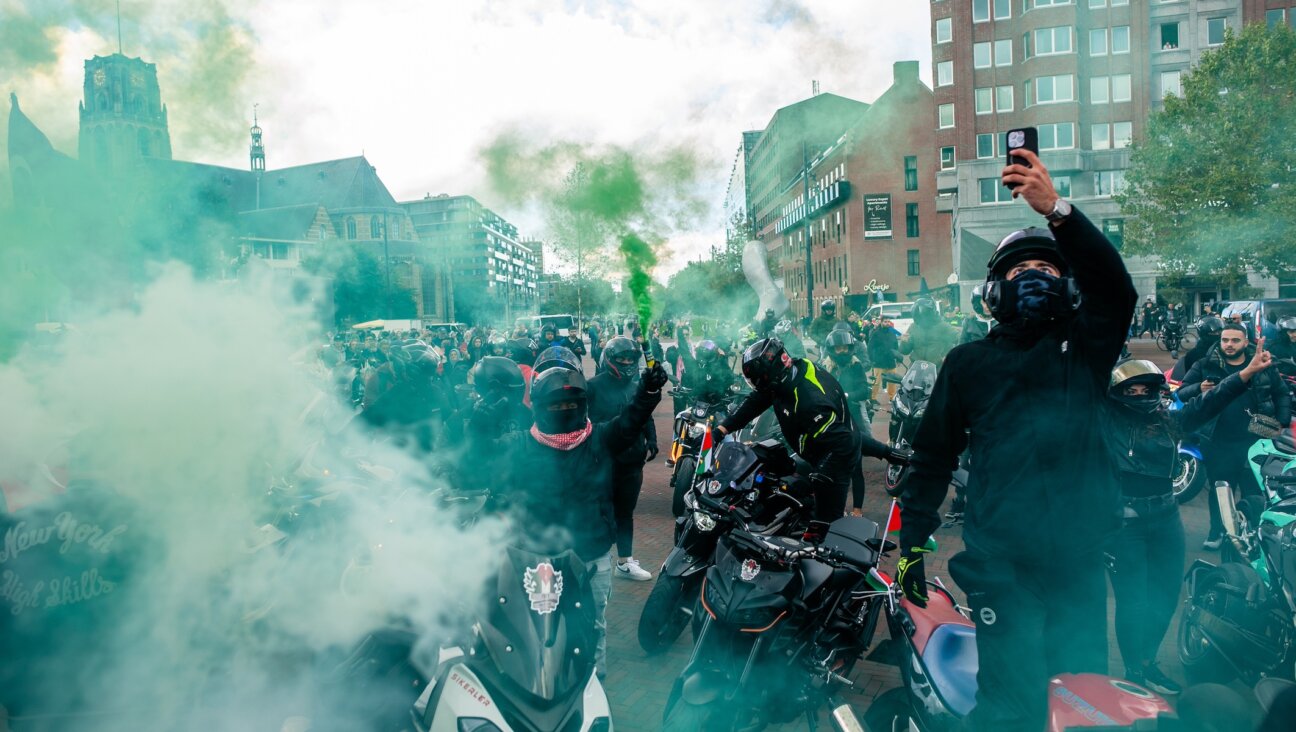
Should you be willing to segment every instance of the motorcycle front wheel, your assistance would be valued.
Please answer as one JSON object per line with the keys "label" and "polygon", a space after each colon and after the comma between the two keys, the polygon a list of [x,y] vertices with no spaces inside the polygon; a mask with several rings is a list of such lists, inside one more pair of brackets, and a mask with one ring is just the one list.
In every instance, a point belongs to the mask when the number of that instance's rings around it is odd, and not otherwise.
{"label": "motorcycle front wheel", "polygon": [[1189,684],[1213,683],[1228,683],[1236,677],[1236,673],[1210,640],[1201,625],[1201,616],[1208,612],[1218,614],[1224,612],[1227,600],[1220,585],[1227,581],[1225,573],[1218,568],[1204,575],[1195,595],[1189,598],[1187,608],[1180,622],[1177,640],[1177,651]]}
{"label": "motorcycle front wheel", "polygon": [[684,502],[684,496],[691,487],[696,471],[696,458],[692,456],[685,456],[680,458],[675,471],[672,488],[673,492],[672,503],[672,510],[675,517],[683,516],[686,509]]}
{"label": "motorcycle front wheel", "polygon": [[894,498],[900,496],[900,485],[903,479],[905,471],[905,466],[895,465],[888,465],[884,476],[885,488],[887,495]]}
{"label": "motorcycle front wheel", "polygon": [[638,625],[638,640],[642,649],[651,656],[665,651],[673,644],[689,621],[689,615],[682,610],[681,605],[685,588],[683,579],[660,573],[645,603]]}
{"label": "motorcycle front wheel", "polygon": [[1200,460],[1190,455],[1178,454],[1172,486],[1177,502],[1182,505],[1191,501],[1201,492],[1208,482],[1204,469]]}

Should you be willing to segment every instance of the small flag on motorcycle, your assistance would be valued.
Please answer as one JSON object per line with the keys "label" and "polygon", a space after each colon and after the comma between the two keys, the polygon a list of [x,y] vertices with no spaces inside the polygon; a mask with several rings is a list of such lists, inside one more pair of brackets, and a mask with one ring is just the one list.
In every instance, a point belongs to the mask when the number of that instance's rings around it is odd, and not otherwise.
{"label": "small flag on motorcycle", "polygon": [[893,499],[891,506],[888,513],[886,533],[894,533],[899,531],[901,527],[900,507],[897,500]]}
{"label": "small flag on motorcycle", "polygon": [[704,434],[703,440],[699,452],[699,458],[697,464],[695,475],[699,476],[706,472],[712,459],[713,440],[712,437],[712,427],[708,425]]}

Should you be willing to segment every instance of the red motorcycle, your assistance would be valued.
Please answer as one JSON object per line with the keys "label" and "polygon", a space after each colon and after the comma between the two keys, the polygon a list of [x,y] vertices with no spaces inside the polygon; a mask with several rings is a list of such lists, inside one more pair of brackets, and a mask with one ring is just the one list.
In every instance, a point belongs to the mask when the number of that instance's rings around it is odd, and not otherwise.
{"label": "red motorcycle", "polygon": [[[875,578],[888,588],[883,592],[891,638],[870,655],[870,660],[886,660],[900,667],[903,685],[876,697],[863,718],[869,732],[941,732],[961,729],[962,720],[975,706],[978,663],[974,622],[939,580],[929,582],[929,601],[923,609],[904,599],[896,582],[875,569]],[[1097,674],[1060,674],[1049,681],[1047,732],[1057,732],[1093,727],[1105,729],[1158,729],[1157,721],[1174,719],[1170,705],[1155,693],[1129,681]]]}

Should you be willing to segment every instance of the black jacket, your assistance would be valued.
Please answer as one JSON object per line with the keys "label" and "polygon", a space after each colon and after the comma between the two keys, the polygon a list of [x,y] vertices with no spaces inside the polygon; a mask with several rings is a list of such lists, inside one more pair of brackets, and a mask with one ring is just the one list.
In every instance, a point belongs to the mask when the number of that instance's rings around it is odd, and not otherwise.
{"label": "black jacket", "polygon": [[692,390],[697,398],[714,404],[730,394],[730,387],[736,382],[736,376],[727,358],[719,357],[708,366],[702,366],[695,358],[691,348],[686,346],[677,350],[677,358],[683,362],[684,367],[682,385],[686,388]]}
{"label": "black jacket", "polygon": [[1034,327],[1002,322],[984,339],[953,348],[941,368],[925,415],[915,435],[911,470],[903,483],[901,547],[921,546],[940,523],[938,512],[964,447],[971,447],[964,538],[969,551],[1034,565],[1096,551],[1104,539],[1118,528],[1119,486],[1117,471],[1104,434],[1107,393],[1112,368],[1122,350],[1137,295],[1118,251],[1077,209],[1070,218],[1052,230],[1082,292],[1086,295],[1075,317]]}
{"label": "black jacket", "polygon": [[833,376],[807,359],[794,359],[795,375],[791,381],[772,390],[752,391],[735,411],[721,424],[729,434],[742,428],[772,406],[787,443],[818,472],[836,476],[842,474],[843,466],[849,467],[850,461],[860,459],[854,427],[842,388]]}
{"label": "black jacket", "polygon": [[874,367],[886,370],[895,368],[898,364],[901,357],[899,345],[899,338],[894,329],[889,327],[879,326],[868,337],[868,348],[870,359]]}
{"label": "black jacket", "polygon": [[[612,422],[631,405],[635,398],[639,381],[637,377],[622,380],[605,371],[590,379],[588,385],[588,408],[591,421],[597,423]],[[649,445],[657,446],[657,438],[654,421],[649,418],[637,432],[637,439],[632,440],[627,448],[618,452],[613,456],[618,465],[643,467],[648,453]]]}
{"label": "black jacket", "polygon": [[[529,432],[514,432],[489,442],[476,452],[488,472],[503,476],[498,489],[508,501],[522,528],[532,539],[550,542],[556,551],[569,547],[585,561],[592,561],[609,551],[614,541],[616,523],[613,511],[613,455],[629,450],[640,436],[662,395],[637,390],[628,406],[613,421],[594,424],[592,433],[582,444],[566,452],[540,444]],[[499,466],[499,472],[490,471],[491,466]]]}
{"label": "black jacket", "polygon": [[1126,497],[1145,497],[1169,494],[1173,491],[1172,481],[1177,465],[1179,441],[1217,416],[1231,403],[1246,391],[1248,386],[1237,374],[1228,377],[1208,393],[1186,401],[1179,411],[1159,411],[1150,415],[1141,415],[1109,400],[1110,427],[1108,434],[1112,454],[1116,459],[1120,471],[1122,495]]}
{"label": "black jacket", "polygon": [[[1248,411],[1273,417],[1285,426],[1291,422],[1291,405],[1290,392],[1277,369],[1271,368],[1254,375],[1246,398],[1234,401],[1220,413],[1215,423],[1203,431],[1214,441],[1241,442],[1254,442],[1257,438],[1246,429],[1251,420]],[[1181,399],[1190,399],[1200,394],[1200,383],[1207,379],[1219,385],[1227,376],[1239,372],[1255,355],[1254,345],[1247,347],[1242,365],[1230,365],[1225,362],[1223,352],[1216,346],[1193,365],[1185,376],[1179,392]]]}

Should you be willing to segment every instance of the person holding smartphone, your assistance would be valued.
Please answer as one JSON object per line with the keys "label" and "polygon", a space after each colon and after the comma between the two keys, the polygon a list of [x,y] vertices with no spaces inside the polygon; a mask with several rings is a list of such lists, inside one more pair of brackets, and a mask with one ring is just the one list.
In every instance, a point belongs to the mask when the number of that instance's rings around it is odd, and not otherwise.
{"label": "person holding smartphone", "polygon": [[924,558],[960,454],[970,448],[964,531],[965,550],[949,559],[949,573],[966,594],[977,627],[978,689],[969,724],[976,730],[1039,732],[1046,724],[1049,678],[1063,672],[1107,672],[1107,584],[1102,549],[1120,527],[1119,480],[1103,420],[1111,371],[1121,352],[1138,295],[1118,251],[1090,221],[1057,193],[1047,170],[1022,137],[1010,131],[1011,161],[1002,171],[1002,182],[1048,222],[1006,235],[990,259],[983,299],[998,324],[985,338],[955,347],[947,356],[914,440],[910,472],[902,485],[901,558],[896,576],[906,597],[916,605],[926,604]]}

